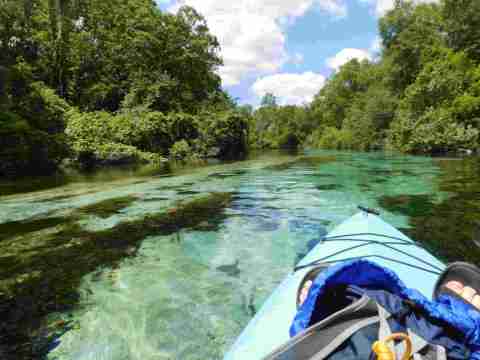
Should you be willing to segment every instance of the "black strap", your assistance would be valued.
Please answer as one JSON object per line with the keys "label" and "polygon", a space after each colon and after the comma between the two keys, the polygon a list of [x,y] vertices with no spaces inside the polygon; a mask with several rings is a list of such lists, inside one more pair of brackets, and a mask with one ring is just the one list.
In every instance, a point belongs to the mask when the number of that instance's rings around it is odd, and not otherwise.
{"label": "black strap", "polygon": [[347,307],[335,313],[323,320],[315,324],[296,336],[264,358],[264,360],[286,360],[297,359],[308,360],[319,359],[323,356],[327,356],[334,352],[338,346],[339,346],[356,332],[363,328],[379,321],[377,306],[375,302],[365,295]]}

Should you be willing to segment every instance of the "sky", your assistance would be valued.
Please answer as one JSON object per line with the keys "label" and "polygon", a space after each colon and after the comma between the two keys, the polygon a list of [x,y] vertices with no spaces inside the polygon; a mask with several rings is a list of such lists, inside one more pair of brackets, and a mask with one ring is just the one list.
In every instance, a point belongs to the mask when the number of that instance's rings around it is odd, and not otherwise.
{"label": "sky", "polygon": [[[281,105],[293,104],[298,105],[311,102],[314,96],[324,85],[327,78],[352,58],[373,60],[381,52],[381,41],[378,35],[378,19],[393,6],[395,0],[155,0],[161,9],[175,13],[181,5],[190,5],[206,18],[210,31],[219,39],[224,65],[216,71],[221,76],[224,89],[241,104],[251,104],[256,107],[265,93],[273,93]],[[437,0],[411,0],[417,2],[433,2]]]}

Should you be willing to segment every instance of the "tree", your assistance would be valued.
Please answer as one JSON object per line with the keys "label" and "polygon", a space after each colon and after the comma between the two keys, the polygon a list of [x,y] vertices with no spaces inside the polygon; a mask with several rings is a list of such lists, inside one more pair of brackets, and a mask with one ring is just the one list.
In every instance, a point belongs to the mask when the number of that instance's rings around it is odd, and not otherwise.
{"label": "tree", "polygon": [[443,24],[440,10],[436,4],[423,4],[416,6],[411,1],[401,0],[396,0],[394,9],[387,13],[384,17],[380,19],[379,26],[381,36],[384,47],[384,60],[390,62],[390,70],[389,79],[394,90],[397,94],[401,94],[407,86],[414,82],[416,77],[425,63],[436,57],[436,48],[441,48],[446,46],[443,34]]}
{"label": "tree", "polygon": [[237,110],[242,114],[243,114],[246,116],[252,116],[253,112],[254,112],[253,109],[252,105],[248,104],[244,104],[246,105],[242,105],[238,106]]}
{"label": "tree", "polygon": [[[48,0],[50,27],[50,40],[52,44],[52,62],[53,68],[51,81],[51,85],[56,88],[59,95],[66,98],[69,78],[68,70],[70,66],[69,62],[70,40],[70,34],[73,28],[72,9],[72,5],[71,0]],[[30,2],[26,0],[25,3]],[[27,4],[26,8],[30,6]]]}
{"label": "tree", "polygon": [[[199,121],[206,121],[204,116],[192,117],[205,111],[211,114],[235,110],[236,104],[221,87],[221,81],[216,71],[221,62],[218,40],[211,34],[204,18],[191,7],[182,7],[177,14],[163,13],[152,0],[1,0],[0,19],[0,116],[6,121],[0,122],[0,131],[4,136],[1,146],[10,147],[7,152],[0,148],[0,162],[11,164],[15,156],[26,160],[7,167],[12,175],[14,168],[36,172],[36,168],[54,168],[60,158],[53,154],[65,155],[65,151],[56,151],[48,145],[66,145],[64,134],[64,118],[72,111],[65,111],[65,116],[56,116],[56,109],[62,100],[68,108],[80,111],[75,118],[79,129],[93,130],[81,122],[95,121],[95,111],[105,111],[110,114],[102,119],[115,125],[113,139],[95,142],[97,154],[106,154],[117,150],[129,156],[139,150],[168,152],[171,141],[159,141],[156,137],[193,141],[199,130]],[[147,140],[134,143],[122,134],[128,134],[135,126],[135,121],[142,122],[145,118],[152,122],[151,127],[159,126],[162,130],[150,132]],[[52,154],[52,159],[39,158],[38,166],[30,166],[35,151]],[[26,130],[30,134],[44,132],[45,144],[31,141],[35,136],[25,135]],[[178,117],[149,116],[158,112],[185,114]],[[178,139],[178,132],[186,122],[189,130]],[[169,126],[169,120],[182,117],[186,121],[174,122],[177,126]],[[165,127],[154,122],[159,119],[166,121]],[[23,148],[10,145],[23,142]],[[76,138],[68,144],[83,142]]]}
{"label": "tree", "polygon": [[267,92],[267,94],[266,92],[262,98],[261,102],[261,106],[263,107],[276,107],[277,105],[277,99],[275,95],[273,93]]}
{"label": "tree", "polygon": [[7,99],[6,92],[7,70],[7,68],[3,66],[0,65],[0,110],[4,105],[5,107]]}
{"label": "tree", "polygon": [[476,90],[477,77],[474,65],[465,53],[445,50],[442,55],[435,60],[425,65],[414,83],[407,88],[403,99],[400,104],[396,120],[392,125],[389,136],[390,143],[396,148],[409,152],[442,152],[455,150],[461,148],[477,149],[478,145],[478,124],[477,120],[480,116],[480,95]]}
{"label": "tree", "polygon": [[370,74],[371,69],[373,65],[367,61],[360,62],[356,59],[354,59],[341,67],[340,71],[334,74],[316,96],[311,106],[314,114],[319,114],[319,126],[341,128],[346,115],[346,113],[354,98],[358,94],[367,91],[370,84],[374,79]]}
{"label": "tree", "polygon": [[477,0],[443,0],[442,5],[442,14],[448,36],[448,45],[456,51],[463,50],[475,60],[480,61],[480,2]]}

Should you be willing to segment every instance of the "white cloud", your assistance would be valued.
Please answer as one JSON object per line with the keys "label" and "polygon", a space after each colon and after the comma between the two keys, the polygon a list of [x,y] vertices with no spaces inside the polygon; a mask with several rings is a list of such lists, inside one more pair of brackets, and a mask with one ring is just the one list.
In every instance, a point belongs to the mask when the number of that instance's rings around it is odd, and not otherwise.
{"label": "white cloud", "polygon": [[359,61],[366,60],[372,60],[372,56],[368,50],[362,49],[349,48],[345,48],[339,52],[333,57],[326,59],[326,63],[328,67],[337,71],[339,70],[341,66],[345,64],[354,59],[358,59]]}
{"label": "white cloud", "polygon": [[238,0],[234,1],[220,0],[177,0],[169,9],[173,12],[183,5],[191,5],[206,18],[211,31],[219,40],[225,65],[218,70],[225,86],[236,85],[247,75],[257,75],[273,73],[279,70],[281,66],[291,59],[286,50],[285,46],[286,40],[285,36],[286,26],[293,24],[296,18],[303,16],[307,11],[315,6],[335,17],[346,16],[347,8],[344,0]]}
{"label": "white cloud", "polygon": [[253,85],[251,89],[259,98],[263,97],[266,93],[273,93],[278,99],[279,105],[298,105],[312,101],[316,93],[324,86],[326,79],[323,75],[311,72],[306,72],[301,74],[287,73],[278,74],[266,76],[257,80]]}
{"label": "white cloud", "polygon": [[[370,5],[374,8],[375,15],[379,16],[379,17],[384,15],[390,10],[394,8],[395,0],[358,0],[362,3],[366,3]],[[437,3],[441,0],[410,0],[412,1],[416,4],[425,3]]]}
{"label": "white cloud", "polygon": [[359,0],[361,3],[365,3],[371,5],[374,9],[375,15],[379,16],[379,17],[384,15],[387,11],[391,10],[394,6],[394,0]]}
{"label": "white cloud", "polygon": [[328,13],[336,15],[338,17],[343,17],[347,16],[347,8],[346,4],[344,0],[321,0],[323,1],[318,1],[318,4],[321,10],[328,12]]}

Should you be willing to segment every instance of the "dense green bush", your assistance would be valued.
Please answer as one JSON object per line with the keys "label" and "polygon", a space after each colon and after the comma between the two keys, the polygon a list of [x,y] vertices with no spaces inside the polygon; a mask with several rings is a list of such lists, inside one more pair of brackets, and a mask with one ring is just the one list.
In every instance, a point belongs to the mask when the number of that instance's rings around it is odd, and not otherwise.
{"label": "dense green bush", "polygon": [[105,112],[81,113],[77,111],[70,111],[66,132],[70,145],[78,161],[84,165],[92,165],[96,163],[105,164],[113,164],[143,161],[158,161],[161,154],[166,153],[172,141],[169,134],[168,123],[165,116],[160,113],[136,113],[132,112],[115,115]]}
{"label": "dense green bush", "polygon": [[450,151],[455,151],[461,149],[478,150],[479,130],[471,125],[467,125],[456,122],[451,109],[442,107],[440,108],[430,108],[417,119],[410,116],[404,113],[400,113],[397,121],[393,123],[389,134],[388,141],[391,147],[405,152],[422,153],[440,153]]}
{"label": "dense green bush", "polygon": [[312,128],[308,122],[308,108],[299,106],[277,106],[276,99],[272,94],[267,93],[262,101],[262,106],[254,112],[252,119],[249,124],[250,134],[249,141],[252,147],[257,148],[294,149],[298,148],[305,139]]}
{"label": "dense green bush", "polygon": [[54,170],[58,165],[67,155],[67,149],[65,145],[65,140],[63,134],[51,134],[31,127],[26,120],[19,118],[16,114],[0,112],[0,176],[11,176],[27,174],[45,174]]}
{"label": "dense green bush", "polygon": [[210,113],[202,114],[203,120],[200,125],[200,137],[198,141],[206,152],[207,157],[217,157],[223,159],[235,159],[246,155],[248,151],[248,120],[245,115],[235,111],[228,111],[215,114]]}
{"label": "dense green bush", "polygon": [[0,176],[12,176],[30,174],[45,174],[54,171],[62,160],[69,155],[64,134],[65,115],[69,108],[65,101],[55,95],[51,89],[46,88],[44,84],[37,82],[29,85],[23,84],[24,90],[11,106],[4,106],[4,110],[0,110]]}
{"label": "dense green bush", "polygon": [[350,130],[342,129],[340,130],[336,128],[332,127],[328,127],[324,129],[324,130],[321,136],[316,144],[318,147],[330,149],[351,149],[353,145],[353,135]]}
{"label": "dense green bush", "polygon": [[348,145],[349,148],[362,151],[379,149],[383,147],[383,140],[386,131],[389,127],[394,118],[398,100],[382,85],[371,85],[364,94],[359,94],[351,104],[346,113],[346,117],[341,128],[351,134],[351,140]]}
{"label": "dense green bush", "polygon": [[192,151],[190,146],[186,140],[180,140],[173,145],[170,150],[170,158],[174,160],[183,160],[191,156],[192,156]]}
{"label": "dense green bush", "polygon": [[116,143],[104,143],[106,144],[101,144],[94,149],[93,156],[94,162],[107,165],[117,165],[135,163],[157,163],[162,161],[162,158],[157,154],[141,151],[137,148],[133,146]]}
{"label": "dense green bush", "polygon": [[408,152],[440,152],[451,151],[464,148],[474,150],[478,149],[478,119],[480,115],[480,99],[476,90],[476,70],[473,64],[463,52],[456,52],[446,49],[441,51],[439,57],[424,67],[414,83],[407,88],[404,99],[401,101],[396,120],[392,125],[388,140],[393,147]]}
{"label": "dense green bush", "polygon": [[277,147],[281,149],[297,149],[301,142],[300,141],[297,134],[288,131],[283,133],[278,137]]}
{"label": "dense green bush", "polygon": [[[236,112],[210,113],[204,113],[200,115],[191,115],[183,113],[172,113],[167,115],[157,112],[135,111],[128,111],[117,114],[103,112],[81,113],[72,109],[69,113],[69,119],[66,131],[70,144],[78,160],[82,163],[111,163],[151,159],[157,161],[159,156],[169,156],[175,159],[182,159],[193,156],[206,157],[234,158],[243,155],[247,152],[247,121],[244,116]],[[115,150],[111,157],[107,156],[107,149]],[[145,154],[157,154],[157,157],[145,156]]]}

